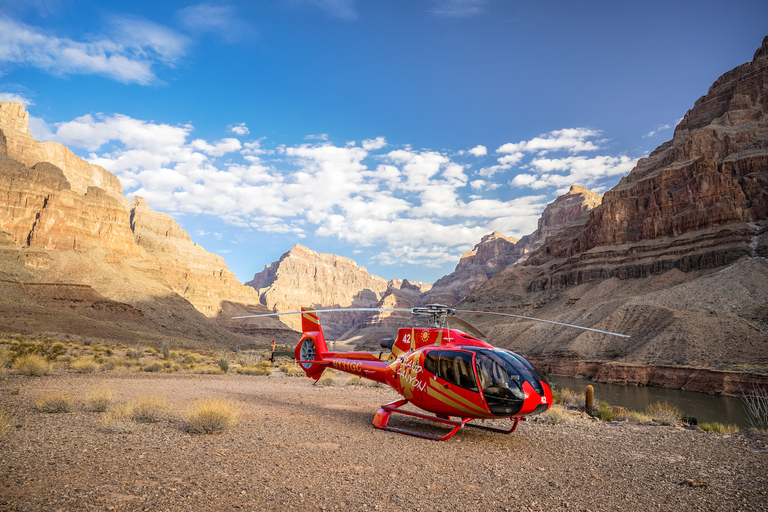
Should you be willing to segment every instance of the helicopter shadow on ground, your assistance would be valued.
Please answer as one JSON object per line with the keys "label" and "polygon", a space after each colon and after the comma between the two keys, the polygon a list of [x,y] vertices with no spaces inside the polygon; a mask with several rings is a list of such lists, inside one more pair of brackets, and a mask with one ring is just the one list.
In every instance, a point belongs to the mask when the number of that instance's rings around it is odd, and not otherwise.
{"label": "helicopter shadow on ground", "polygon": [[[270,421],[287,421],[302,425],[295,430],[298,436],[303,435],[304,428],[313,428],[313,437],[317,438],[334,435],[337,427],[344,426],[372,440],[379,436],[388,442],[398,438],[415,440],[419,438],[395,432],[374,429],[372,423],[379,406],[392,400],[390,395],[357,394],[354,389],[345,388],[342,396],[327,403],[314,403],[311,396],[286,396],[278,398],[253,392],[234,393],[237,399],[266,414]],[[457,441],[483,444],[488,447],[496,445],[517,450],[525,450],[530,441],[529,436],[523,432],[527,424],[521,422],[517,430],[513,433],[506,435],[468,426],[461,429],[447,441],[453,443]],[[451,431],[450,426],[400,414],[392,414],[388,426],[398,429],[435,437],[442,437]],[[482,421],[476,419],[473,423],[499,428],[508,429],[513,424],[509,419]],[[409,404],[406,409],[416,413],[429,414]],[[328,391],[337,392],[344,388],[331,387]],[[319,387],[311,392],[323,392],[324,387]],[[429,443],[430,439],[421,439],[419,441]],[[381,404],[377,403],[374,398],[381,398]]]}

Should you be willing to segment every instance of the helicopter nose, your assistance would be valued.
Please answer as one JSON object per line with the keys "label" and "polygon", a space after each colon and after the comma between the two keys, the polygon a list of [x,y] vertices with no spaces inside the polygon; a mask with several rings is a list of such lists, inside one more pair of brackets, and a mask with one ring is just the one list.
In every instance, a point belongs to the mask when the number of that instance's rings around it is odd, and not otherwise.
{"label": "helicopter nose", "polygon": [[523,384],[523,388],[525,395],[525,399],[523,407],[518,415],[533,415],[543,413],[551,406],[552,400],[552,395],[551,390],[547,384],[542,381],[541,385],[543,389],[541,394],[534,390],[532,386],[526,382]]}

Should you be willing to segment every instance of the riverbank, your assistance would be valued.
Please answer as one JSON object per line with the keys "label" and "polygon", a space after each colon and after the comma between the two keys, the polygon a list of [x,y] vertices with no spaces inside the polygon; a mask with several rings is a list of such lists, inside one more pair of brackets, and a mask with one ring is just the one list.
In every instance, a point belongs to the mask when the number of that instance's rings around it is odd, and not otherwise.
{"label": "riverbank", "polygon": [[[600,422],[577,415],[569,423],[552,425],[532,417],[509,436],[465,427],[450,440],[440,443],[373,429],[369,424],[379,406],[398,397],[391,389],[340,385],[314,387],[309,379],[272,376],[173,374],[138,372],[104,372],[84,374],[57,371],[46,377],[27,377],[7,372],[0,380],[0,401],[16,418],[12,429],[1,442],[0,508],[18,511],[49,510],[386,510],[500,511],[511,510],[768,510],[768,437],[756,435],[721,435],[679,427]],[[220,435],[191,435],[181,419],[140,425],[130,434],[113,434],[100,427],[99,414],[86,409],[84,396],[97,385],[113,389],[116,405],[145,395],[165,396],[179,416],[200,397],[224,397],[240,406],[240,423]],[[72,412],[57,414],[38,412],[33,403],[38,396],[53,389],[76,396]],[[420,428],[422,421],[398,417],[400,428]]]}
{"label": "riverbank", "polygon": [[541,372],[548,375],[588,379],[599,383],[650,386],[730,396],[741,396],[743,390],[750,390],[756,387],[768,388],[768,375],[746,372],[723,371],[699,368],[643,365],[617,362],[577,361],[564,361],[530,358],[529,361]]}

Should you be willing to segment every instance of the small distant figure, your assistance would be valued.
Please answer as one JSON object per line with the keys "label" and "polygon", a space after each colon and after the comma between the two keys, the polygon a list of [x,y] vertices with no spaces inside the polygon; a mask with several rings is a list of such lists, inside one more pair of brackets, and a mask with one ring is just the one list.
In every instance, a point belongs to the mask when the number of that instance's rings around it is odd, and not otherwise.
{"label": "small distant figure", "polygon": [[276,345],[274,340],[272,340],[272,352],[270,360],[272,364],[273,363],[275,362],[275,351]]}

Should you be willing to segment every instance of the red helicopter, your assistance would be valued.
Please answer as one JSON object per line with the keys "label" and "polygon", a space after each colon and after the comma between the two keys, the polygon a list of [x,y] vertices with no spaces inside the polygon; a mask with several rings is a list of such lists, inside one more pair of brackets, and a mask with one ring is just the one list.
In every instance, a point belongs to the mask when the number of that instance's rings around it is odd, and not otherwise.
{"label": "red helicopter", "polygon": [[[442,305],[436,304],[408,309],[356,308],[318,310],[310,308],[284,314],[301,314],[303,334],[294,351],[296,361],[309,377],[317,382],[326,368],[331,368],[390,386],[404,397],[380,407],[371,424],[376,428],[437,441],[449,439],[465,425],[506,434],[512,433],[528,416],[545,412],[552,405],[552,391],[546,380],[522,357],[508,350],[496,347],[460,330],[448,328],[449,319],[481,338],[485,336],[467,322],[457,317],[456,313],[493,314],[544,322],[625,337],[625,335],[562,323],[503,313],[456,310]],[[329,351],[317,313],[324,311],[406,311],[418,316],[429,316],[429,327],[400,328],[396,339],[383,339],[380,345],[390,353],[348,352]],[[441,437],[387,426],[393,412],[440,423],[453,428]],[[477,419],[494,419],[511,418],[512,426],[507,430],[470,422]],[[436,416],[431,416],[402,409],[408,402]]]}

